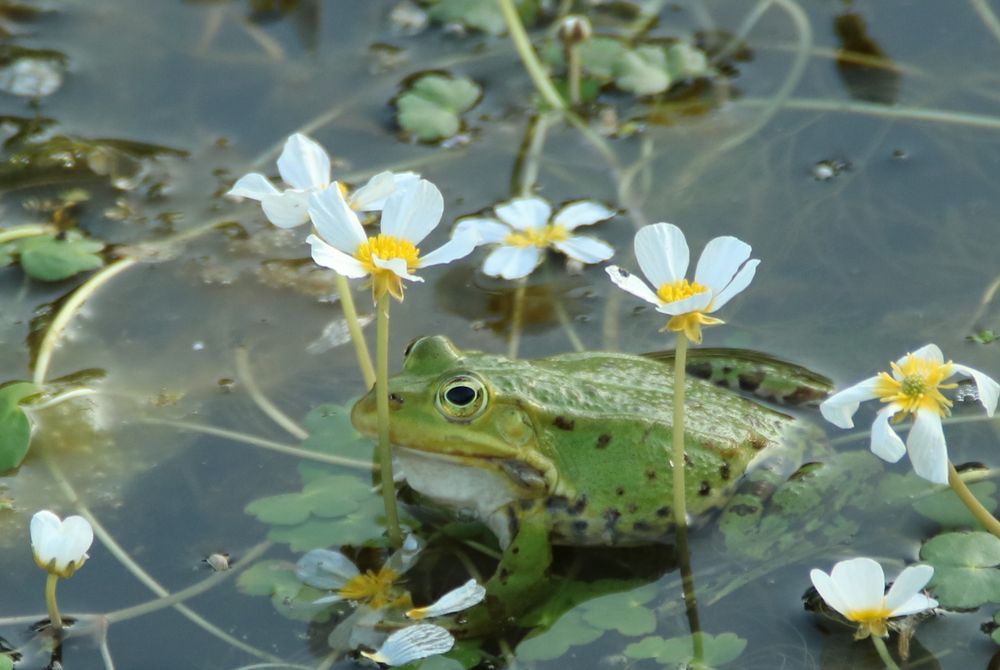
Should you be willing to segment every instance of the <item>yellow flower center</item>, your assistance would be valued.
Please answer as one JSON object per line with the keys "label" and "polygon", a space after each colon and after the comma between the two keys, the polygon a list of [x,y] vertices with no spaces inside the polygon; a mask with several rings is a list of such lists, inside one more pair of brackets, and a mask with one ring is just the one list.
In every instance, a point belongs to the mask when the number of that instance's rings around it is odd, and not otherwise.
{"label": "yellow flower center", "polygon": [[864,639],[871,635],[885,638],[888,634],[888,620],[891,615],[891,611],[884,607],[884,603],[881,607],[863,610],[856,610],[847,613],[846,618],[850,621],[858,623],[859,627],[855,635],[855,639]]}
{"label": "yellow flower center", "polygon": [[564,241],[569,238],[569,233],[563,225],[547,225],[542,228],[529,228],[525,230],[513,232],[505,238],[504,244],[511,246],[523,248],[530,247],[546,248],[555,242]]}
{"label": "yellow flower center", "polygon": [[404,259],[409,273],[417,269],[420,254],[419,249],[411,241],[386,234],[380,234],[374,237],[369,237],[367,241],[359,245],[353,256],[362,263],[365,270],[373,276],[373,286],[376,298],[380,297],[387,292],[399,300],[403,300],[402,285],[402,278],[389,269],[376,266],[373,260],[373,255],[384,261],[395,259]]}
{"label": "yellow flower center", "polygon": [[360,574],[348,580],[338,592],[341,597],[357,602],[365,602],[377,609],[384,607],[399,600],[393,592],[394,581],[400,576],[397,572],[389,568],[383,566],[377,574],[370,570],[363,574]]}
{"label": "yellow flower center", "polygon": [[665,283],[658,288],[657,295],[662,301],[668,303],[683,300],[708,291],[708,288],[696,282],[690,282],[686,279],[680,279],[672,283]]}
{"label": "yellow flower center", "polygon": [[947,384],[941,383],[951,374],[952,362],[940,363],[908,354],[902,365],[892,362],[892,368],[896,375],[892,375],[887,372],[881,372],[874,391],[883,403],[895,403],[901,407],[895,418],[900,420],[921,409],[931,411],[941,416],[947,416],[953,403],[941,393],[941,389],[949,389],[957,387],[956,383]]}

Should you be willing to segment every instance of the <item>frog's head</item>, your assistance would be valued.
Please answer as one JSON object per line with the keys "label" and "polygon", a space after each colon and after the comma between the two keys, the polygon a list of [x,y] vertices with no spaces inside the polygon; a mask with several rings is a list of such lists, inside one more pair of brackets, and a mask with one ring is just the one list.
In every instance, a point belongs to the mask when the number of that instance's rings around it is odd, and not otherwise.
{"label": "frog's head", "polygon": [[[555,490],[558,478],[555,466],[539,449],[529,401],[510,391],[511,378],[519,374],[519,362],[477,352],[461,352],[444,336],[418,338],[407,347],[403,372],[389,379],[390,439],[403,463],[404,472],[411,486],[424,494],[458,506],[474,506],[485,512],[511,500],[537,498]],[[352,422],[360,432],[374,436],[378,433],[376,397],[373,389],[358,401],[352,411]],[[475,504],[465,505],[467,497],[477,497]],[[460,491],[478,487],[479,493]],[[483,503],[482,497],[490,498],[493,502]]]}

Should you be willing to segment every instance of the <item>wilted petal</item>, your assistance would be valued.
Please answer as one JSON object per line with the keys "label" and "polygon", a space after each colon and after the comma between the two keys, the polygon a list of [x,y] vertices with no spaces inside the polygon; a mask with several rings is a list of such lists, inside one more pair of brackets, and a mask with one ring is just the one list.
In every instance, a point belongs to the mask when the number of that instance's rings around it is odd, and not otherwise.
{"label": "wilted petal", "polygon": [[820,405],[821,414],[826,420],[841,428],[848,429],[854,427],[853,416],[857,411],[861,402],[876,398],[875,390],[879,377],[873,376],[837,393],[823,401]]}
{"label": "wilted petal", "polygon": [[309,235],[305,241],[311,245],[311,254],[314,262],[321,266],[335,270],[337,273],[349,278],[360,278],[369,274],[360,261],[328,244],[314,235]]}
{"label": "wilted petal", "polygon": [[965,375],[971,377],[975,382],[978,392],[980,400],[986,411],[988,416],[993,416],[997,407],[998,401],[1000,397],[1000,385],[993,379],[987,375],[973,368],[958,364],[953,364],[952,368],[955,373]]}
{"label": "wilted petal", "polygon": [[729,284],[720,292],[715,294],[710,311],[714,312],[726,304],[734,297],[746,289],[754,278],[756,269],[760,262],[758,259],[751,259],[743,265]]}
{"label": "wilted petal", "polygon": [[464,610],[481,602],[485,598],[486,589],[475,580],[471,579],[463,585],[447,593],[429,606],[418,608],[414,608],[406,612],[406,616],[413,619],[421,619],[446,615]]}
{"label": "wilted petal", "polygon": [[497,220],[490,218],[482,218],[474,217],[459,220],[454,228],[453,236],[473,234],[479,237],[479,244],[490,243],[502,243],[512,233],[511,228]]}
{"label": "wilted petal", "polygon": [[586,200],[569,204],[558,211],[553,219],[552,224],[563,226],[567,230],[571,231],[579,226],[590,225],[610,218],[616,215],[616,211],[608,208],[599,202]]}
{"label": "wilted petal", "polygon": [[710,305],[713,297],[711,293],[707,291],[681,300],[668,303],[661,302],[656,311],[674,316],[707,309]]}
{"label": "wilted petal", "polygon": [[373,264],[379,268],[388,270],[399,277],[412,281],[423,281],[421,278],[410,273],[408,269],[406,260],[402,258],[383,259],[373,254],[372,259]]}
{"label": "wilted petal", "polygon": [[289,189],[282,193],[266,195],[261,198],[262,211],[271,223],[281,228],[291,228],[306,223],[309,219],[308,204],[310,195],[306,192]]}
{"label": "wilted petal", "polygon": [[934,569],[928,565],[916,565],[905,568],[895,580],[886,595],[885,606],[892,612],[892,616],[903,616],[936,606],[936,604],[916,609],[908,609],[920,604],[921,599],[925,601],[932,600],[919,593],[933,577]]}
{"label": "wilted petal", "polygon": [[403,665],[412,661],[449,652],[454,645],[454,639],[450,633],[442,627],[431,624],[420,624],[401,629],[390,635],[379,649],[371,653],[361,651],[362,655],[376,662],[393,666]]}
{"label": "wilted petal", "polygon": [[876,610],[881,608],[885,591],[885,582],[883,570],[879,563],[869,558],[862,557],[839,562],[834,566],[831,572],[831,578],[836,584],[849,612],[854,611]]}
{"label": "wilted petal", "polygon": [[711,288],[714,293],[718,294],[729,284],[740,268],[749,258],[751,251],[751,246],[732,236],[715,237],[707,243],[699,259],[694,278],[695,282]]}
{"label": "wilted petal", "polygon": [[655,293],[650,289],[648,285],[637,276],[622,269],[616,266],[610,266],[605,269],[612,281],[619,287],[631,294],[654,305],[659,306],[661,302]]}
{"label": "wilted petal", "polygon": [[437,187],[429,181],[421,179],[410,188],[395,191],[387,200],[383,210],[381,222],[381,233],[408,240],[417,245],[436,227],[443,213],[443,197]]}
{"label": "wilted petal", "polygon": [[464,234],[457,234],[439,248],[419,258],[419,267],[424,267],[448,263],[468,255],[476,248],[479,239],[474,233],[470,232]]}
{"label": "wilted petal", "polygon": [[598,239],[587,236],[572,236],[565,240],[552,243],[554,247],[571,258],[584,263],[594,263],[606,260],[612,257],[614,253],[613,247]]}
{"label": "wilted petal", "polygon": [[295,133],[287,139],[282,152],[277,161],[279,172],[283,180],[294,188],[304,190],[327,188],[330,182],[330,160],[325,150],[317,143],[311,139],[299,133]]}
{"label": "wilted petal", "polygon": [[870,450],[877,456],[890,463],[896,463],[906,452],[906,448],[901,439],[889,423],[890,418],[901,408],[894,404],[890,404],[878,412],[871,428]]}
{"label": "wilted petal", "polygon": [[908,435],[906,446],[916,474],[934,483],[948,484],[948,460],[946,444],[940,417],[936,412],[920,409],[916,413],[916,417]]}
{"label": "wilted petal", "polygon": [[494,211],[501,220],[517,230],[524,230],[532,228],[541,228],[547,225],[551,214],[551,207],[548,202],[541,198],[532,197],[514,199],[506,203],[495,206]]}
{"label": "wilted petal", "polygon": [[344,198],[338,183],[334,182],[327,189],[309,194],[309,215],[319,235],[326,243],[347,254],[354,254],[360,245],[367,241],[367,236],[356,213],[348,204]]}
{"label": "wilted petal", "polygon": [[535,247],[523,247],[501,246],[491,252],[484,261],[483,272],[488,275],[501,277],[508,280],[522,278],[531,273],[538,264],[541,258],[540,251]]}
{"label": "wilted petal", "polygon": [[635,234],[634,247],[637,260],[642,271],[654,288],[658,289],[664,284],[671,283],[684,278],[689,262],[689,250],[684,235],[677,226],[667,223],[657,223],[643,227]]}
{"label": "wilted petal", "polygon": [[300,558],[296,565],[296,573],[299,579],[307,585],[326,590],[334,590],[342,588],[349,580],[359,575],[360,571],[352,561],[340,552],[326,549],[315,549],[308,552]]}
{"label": "wilted petal", "polygon": [[250,173],[240,178],[226,194],[228,196],[254,199],[260,201],[264,196],[278,194],[279,190],[263,175],[256,173]]}

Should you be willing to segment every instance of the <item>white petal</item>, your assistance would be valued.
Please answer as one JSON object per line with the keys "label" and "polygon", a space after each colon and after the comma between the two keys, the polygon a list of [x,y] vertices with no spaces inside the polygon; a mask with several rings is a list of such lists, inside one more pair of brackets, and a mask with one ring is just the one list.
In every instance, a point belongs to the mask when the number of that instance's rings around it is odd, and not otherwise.
{"label": "white petal", "polygon": [[63,539],[62,550],[57,562],[62,568],[71,563],[79,563],[87,557],[87,551],[93,543],[94,536],[91,524],[83,517],[75,515],[66,518],[62,523],[62,535]]}
{"label": "white petal", "polygon": [[369,274],[360,261],[328,244],[314,235],[309,235],[305,241],[311,245],[311,254],[314,262],[321,266],[335,270],[337,273],[349,278],[360,278]]}
{"label": "white petal", "polygon": [[862,557],[839,562],[831,570],[831,578],[836,584],[840,593],[848,607],[849,611],[859,611],[877,609],[882,606],[885,589],[884,573],[881,566],[874,560]]}
{"label": "white petal", "polygon": [[260,174],[256,173],[250,173],[240,178],[226,194],[228,196],[261,200],[262,196],[278,194],[278,190],[267,178]]}
{"label": "white petal", "polygon": [[419,175],[412,172],[396,173],[385,171],[374,176],[363,186],[351,193],[349,199],[350,206],[357,211],[378,211],[382,210],[389,195],[398,190],[411,187],[419,181]]}
{"label": "white petal", "polygon": [[534,228],[541,228],[547,225],[551,214],[551,207],[548,202],[541,198],[533,197],[517,198],[505,203],[496,205],[494,211],[501,220],[517,230],[524,230]]}
{"label": "white petal", "polygon": [[454,645],[455,640],[449,632],[442,627],[431,624],[419,624],[401,629],[390,635],[379,649],[372,653],[360,652],[366,657],[376,662],[394,666],[406,664],[412,661],[448,652]]}
{"label": "white petal", "polygon": [[289,189],[282,193],[266,195],[261,198],[261,203],[264,214],[271,223],[281,228],[291,228],[306,223],[309,219],[308,207],[309,197],[308,192]]}
{"label": "white petal", "polygon": [[[944,359],[943,355],[939,347],[933,344],[928,344],[910,353],[915,357],[929,360],[936,363],[943,363]],[[905,356],[896,362],[901,365],[905,362],[906,358]]]}
{"label": "white petal", "polygon": [[297,133],[289,137],[277,162],[279,172],[283,180],[294,188],[305,190],[326,188],[330,182],[330,160],[324,149],[317,143],[304,135]]}
{"label": "white petal", "polygon": [[399,277],[412,281],[423,281],[421,278],[410,273],[405,259],[399,258],[383,259],[373,254],[372,261],[376,267],[388,270]]}
{"label": "white petal", "polygon": [[486,589],[475,580],[471,579],[463,585],[447,593],[432,604],[425,607],[411,609],[405,613],[408,618],[418,619],[441,616],[461,611],[480,603],[485,598]]}
{"label": "white petal", "polygon": [[741,292],[750,284],[754,277],[756,269],[760,262],[758,259],[751,259],[743,265],[729,284],[720,292],[714,296],[710,312],[716,311]]}
{"label": "white petal", "polygon": [[908,604],[923,589],[933,576],[934,570],[930,565],[916,565],[905,568],[895,580],[887,593],[885,603],[886,608],[892,611],[892,616],[899,616],[912,613],[901,611],[904,605]]}
{"label": "white petal", "polygon": [[660,306],[661,302],[655,293],[638,277],[616,266],[610,266],[605,269],[612,281],[619,287],[631,294],[656,306]]}
{"label": "white petal", "polygon": [[889,404],[878,412],[871,428],[870,450],[877,456],[890,463],[895,463],[906,453],[906,449],[901,439],[889,423],[890,418],[900,409],[898,405]]}
{"label": "white petal", "polygon": [[986,410],[987,416],[993,416],[997,407],[998,401],[1000,397],[1000,385],[994,379],[983,373],[970,367],[958,364],[953,364],[953,372],[971,377],[975,382],[978,392],[980,400]]}
{"label": "white petal", "polygon": [[327,188],[318,192],[311,193],[309,197],[309,215],[319,235],[326,243],[347,254],[354,254],[360,245],[367,241],[367,236],[357,215],[344,198],[336,181]]}
{"label": "white petal", "polygon": [[554,247],[571,258],[584,263],[594,263],[607,260],[613,256],[615,250],[610,245],[596,238],[585,236],[571,236],[565,240],[553,243]]}
{"label": "white petal", "polygon": [[[340,552],[326,549],[315,549],[308,552],[299,559],[296,566],[296,573],[299,579],[308,585],[316,588],[328,590],[340,589],[351,579],[359,575],[360,571],[350,559]],[[324,600],[324,602],[335,602],[340,599],[339,595],[336,600]]]}
{"label": "white petal", "polygon": [[694,278],[696,282],[708,287],[718,294],[731,282],[740,268],[749,258],[751,251],[751,246],[732,236],[715,237],[707,243],[699,259]]}
{"label": "white petal", "polygon": [[709,307],[713,297],[711,293],[707,291],[702,293],[696,294],[688,298],[668,303],[661,302],[659,307],[657,307],[657,311],[674,316],[688,313],[696,311],[702,311]]}
{"label": "white petal", "polygon": [[408,240],[417,245],[437,226],[443,213],[443,198],[437,187],[429,181],[421,179],[410,188],[395,191],[386,201],[381,220],[381,233]]}
{"label": "white petal", "polygon": [[55,557],[53,551],[58,540],[62,522],[57,515],[48,510],[41,510],[33,515],[29,525],[32,548],[39,561],[46,564]]}
{"label": "white petal", "polygon": [[848,610],[848,605],[841,594],[837,585],[829,575],[822,571],[817,569],[810,570],[810,577],[814,587],[825,602],[832,608],[846,617]]}
{"label": "white petal", "polygon": [[634,247],[637,260],[643,273],[656,290],[664,284],[672,283],[685,277],[689,262],[689,251],[684,235],[677,226],[667,223],[658,223],[645,226],[638,231],[634,240]]}
{"label": "white petal", "polygon": [[937,607],[939,603],[934,599],[922,594],[917,594],[901,605],[893,610],[893,616],[905,616]]}
{"label": "white petal", "polygon": [[846,429],[854,427],[853,416],[859,408],[860,402],[876,398],[874,390],[879,379],[879,376],[873,376],[837,393],[823,401],[820,405],[821,414],[826,420],[840,428]]}
{"label": "white petal", "polygon": [[934,483],[948,484],[948,458],[946,444],[940,418],[935,412],[921,409],[916,412],[916,417],[908,435],[906,446],[916,474]]}
{"label": "white petal", "polygon": [[479,237],[479,243],[502,243],[512,232],[508,226],[495,219],[489,218],[480,218],[474,217],[459,220],[456,225],[452,237],[460,235],[473,233]]}
{"label": "white petal", "polygon": [[590,225],[610,218],[616,215],[616,211],[608,208],[599,202],[586,200],[569,204],[558,211],[553,220],[553,224],[562,226],[571,231],[579,226]]}
{"label": "white petal", "polygon": [[491,252],[484,261],[483,270],[486,275],[501,277],[505,279],[516,279],[524,277],[530,274],[541,260],[540,251],[535,247],[523,247],[501,246]]}
{"label": "white petal", "polygon": [[439,248],[420,257],[418,262],[419,268],[448,263],[469,255],[477,245],[479,238],[470,232],[465,234],[457,234]]}

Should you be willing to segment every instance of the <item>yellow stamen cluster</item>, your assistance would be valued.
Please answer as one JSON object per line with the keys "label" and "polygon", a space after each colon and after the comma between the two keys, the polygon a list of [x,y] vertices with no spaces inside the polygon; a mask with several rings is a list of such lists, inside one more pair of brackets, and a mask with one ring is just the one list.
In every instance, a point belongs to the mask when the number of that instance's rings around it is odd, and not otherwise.
{"label": "yellow stamen cluster", "polygon": [[529,247],[546,248],[555,242],[564,241],[569,238],[569,233],[563,225],[547,225],[542,228],[531,228],[521,231],[513,232],[505,238],[504,243],[509,246],[524,248]]}
{"label": "yellow stamen cluster", "polygon": [[934,412],[940,416],[947,416],[953,403],[941,393],[941,389],[949,389],[957,387],[956,383],[947,384],[941,383],[952,374],[952,362],[940,363],[908,354],[902,365],[891,363],[896,376],[881,371],[874,391],[883,403],[894,403],[901,407],[896,416],[897,421],[921,409]]}
{"label": "yellow stamen cluster", "polygon": [[874,635],[880,637],[886,637],[888,634],[888,620],[892,612],[883,606],[882,607],[848,612],[846,618],[850,621],[855,622],[860,624],[859,628],[855,635],[856,640],[866,638],[870,635]]}
{"label": "yellow stamen cluster", "polygon": [[377,609],[396,603],[400,598],[393,590],[394,582],[399,576],[398,572],[383,566],[378,573],[369,570],[348,580],[338,592],[341,597],[357,602],[364,602]]}
{"label": "yellow stamen cluster", "polygon": [[690,282],[685,278],[671,283],[665,283],[658,288],[657,295],[663,302],[669,303],[683,300],[708,291],[708,288],[696,282]]}
{"label": "yellow stamen cluster", "polygon": [[399,258],[405,260],[408,272],[412,272],[418,268],[420,250],[411,241],[386,234],[380,234],[374,237],[369,237],[368,241],[359,245],[354,255],[362,264],[366,271],[372,275],[374,292],[377,299],[387,292],[399,300],[403,300],[402,279],[389,269],[379,267],[374,264],[373,255],[382,260],[390,260]]}

